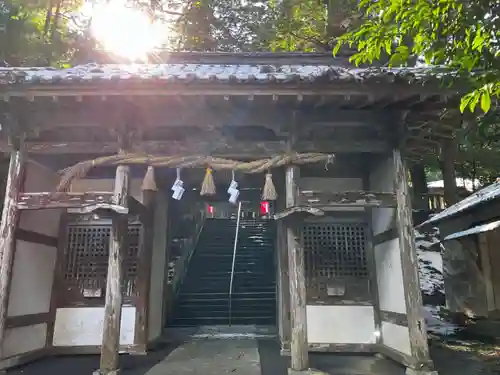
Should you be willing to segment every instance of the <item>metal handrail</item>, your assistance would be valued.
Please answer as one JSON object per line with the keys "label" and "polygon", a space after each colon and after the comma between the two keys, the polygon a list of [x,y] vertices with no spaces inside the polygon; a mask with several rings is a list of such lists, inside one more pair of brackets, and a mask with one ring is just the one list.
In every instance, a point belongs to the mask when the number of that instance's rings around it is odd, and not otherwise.
{"label": "metal handrail", "polygon": [[229,326],[231,325],[232,305],[232,294],[234,277],[235,261],[236,254],[237,250],[238,237],[239,233],[239,229],[241,213],[241,200],[238,204],[237,221],[236,226],[234,243],[233,250],[232,266],[231,271],[229,291],[229,305],[228,310],[229,316],[228,318]]}

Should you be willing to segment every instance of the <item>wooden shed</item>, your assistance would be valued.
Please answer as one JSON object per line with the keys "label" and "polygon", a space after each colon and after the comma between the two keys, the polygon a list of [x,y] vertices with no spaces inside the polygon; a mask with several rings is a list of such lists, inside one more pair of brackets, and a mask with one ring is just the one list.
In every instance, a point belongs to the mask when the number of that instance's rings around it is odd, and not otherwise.
{"label": "wooden shed", "polygon": [[[85,65],[63,70],[38,68],[0,68],[0,88],[2,119],[2,148],[11,158],[0,232],[1,275],[0,282],[0,365],[4,368],[47,355],[70,353],[101,353],[101,374],[112,374],[119,368],[118,353],[143,354],[166,334],[170,313],[178,298],[177,291],[198,276],[190,272],[205,231],[237,228],[230,254],[233,266],[223,290],[231,298],[233,284],[240,276],[234,272],[241,215],[207,215],[206,207],[216,207],[234,193],[227,188],[236,179],[241,196],[254,212],[260,201],[275,200],[273,219],[266,222],[271,242],[271,258],[262,259],[261,268],[240,272],[267,289],[276,313],[265,321],[275,327],[284,355],[291,355],[291,372],[300,372],[309,368],[308,351],[381,353],[407,366],[409,373],[434,374],[422,311],[406,164],[405,160],[433,149],[452,129],[439,115],[444,101],[456,100],[458,92],[442,86],[426,68],[375,69],[350,67],[346,59],[317,54],[275,54],[173,53],[163,65]],[[180,228],[184,233],[173,260],[173,239]],[[205,270],[232,263],[201,260]],[[240,235],[256,244],[249,225]],[[264,293],[256,293],[254,304],[261,303]],[[256,314],[246,323],[260,324]],[[436,132],[432,128],[437,121],[443,125]],[[261,223],[252,230],[263,231]]]}
{"label": "wooden shed", "polygon": [[478,191],[461,201],[429,219],[423,226],[435,226],[439,228],[443,246],[443,261],[445,290],[447,306],[452,312],[462,314],[476,318],[487,318],[492,321],[500,321],[500,273],[495,271],[500,267],[500,250],[498,246],[500,238],[500,218],[498,211],[500,204],[500,183],[497,182]]}

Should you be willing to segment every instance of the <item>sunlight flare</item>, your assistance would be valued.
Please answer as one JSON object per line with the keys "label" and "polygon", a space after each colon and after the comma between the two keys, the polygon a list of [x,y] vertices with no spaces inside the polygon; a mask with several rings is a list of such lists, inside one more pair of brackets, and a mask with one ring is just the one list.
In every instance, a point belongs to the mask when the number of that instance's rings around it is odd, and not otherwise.
{"label": "sunlight flare", "polygon": [[109,1],[101,1],[95,4],[86,3],[81,10],[82,14],[91,19],[91,33],[101,45],[106,50],[113,54],[133,60],[146,60],[149,53],[165,44],[167,40],[169,31],[166,25],[158,21],[154,22],[145,10],[137,8],[123,0],[111,0]]}

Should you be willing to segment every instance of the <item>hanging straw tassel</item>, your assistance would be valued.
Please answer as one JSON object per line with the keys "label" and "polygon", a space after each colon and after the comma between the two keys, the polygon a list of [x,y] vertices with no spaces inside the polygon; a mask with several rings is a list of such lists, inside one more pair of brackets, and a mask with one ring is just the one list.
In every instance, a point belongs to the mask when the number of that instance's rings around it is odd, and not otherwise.
{"label": "hanging straw tassel", "polygon": [[158,190],[155,179],[155,171],[153,166],[148,166],[147,171],[145,175],[141,186],[141,190],[144,191],[158,191]]}
{"label": "hanging straw tassel", "polygon": [[206,196],[215,195],[216,193],[216,189],[211,168],[207,168],[206,171],[205,175],[201,188],[200,195],[202,196]]}
{"label": "hanging straw tassel", "polygon": [[271,173],[267,173],[265,179],[265,184],[263,190],[262,199],[266,201],[273,201],[277,199],[277,194],[275,186],[272,179],[272,175]]}

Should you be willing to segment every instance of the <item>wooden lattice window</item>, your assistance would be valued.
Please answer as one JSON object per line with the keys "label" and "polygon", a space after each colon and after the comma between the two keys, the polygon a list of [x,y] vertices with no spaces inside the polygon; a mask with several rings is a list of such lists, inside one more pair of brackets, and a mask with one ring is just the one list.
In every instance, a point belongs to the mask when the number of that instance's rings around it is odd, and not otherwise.
{"label": "wooden lattice window", "polygon": [[[109,242],[112,224],[108,221],[93,221],[91,222],[68,223],[66,234],[67,238],[62,265],[62,277],[65,290],[70,303],[82,298],[86,300],[98,300],[104,298],[108,265],[109,247]],[[124,277],[122,286],[125,299],[136,296],[138,255],[141,227],[139,223],[129,223],[128,245],[125,253],[123,265]]]}
{"label": "wooden lattice window", "polygon": [[305,225],[302,232],[305,255],[305,264],[306,274],[308,278],[322,277],[335,278],[355,277],[358,278],[368,278],[368,272],[366,256],[366,225],[361,223],[338,224],[324,223],[310,224]]}
{"label": "wooden lattice window", "polygon": [[335,300],[360,300],[367,301],[371,300],[369,288],[369,272],[366,253],[366,243],[367,225],[363,223],[306,223],[302,229],[302,241],[304,248],[305,268],[308,299],[311,303],[319,300],[325,303]]}

